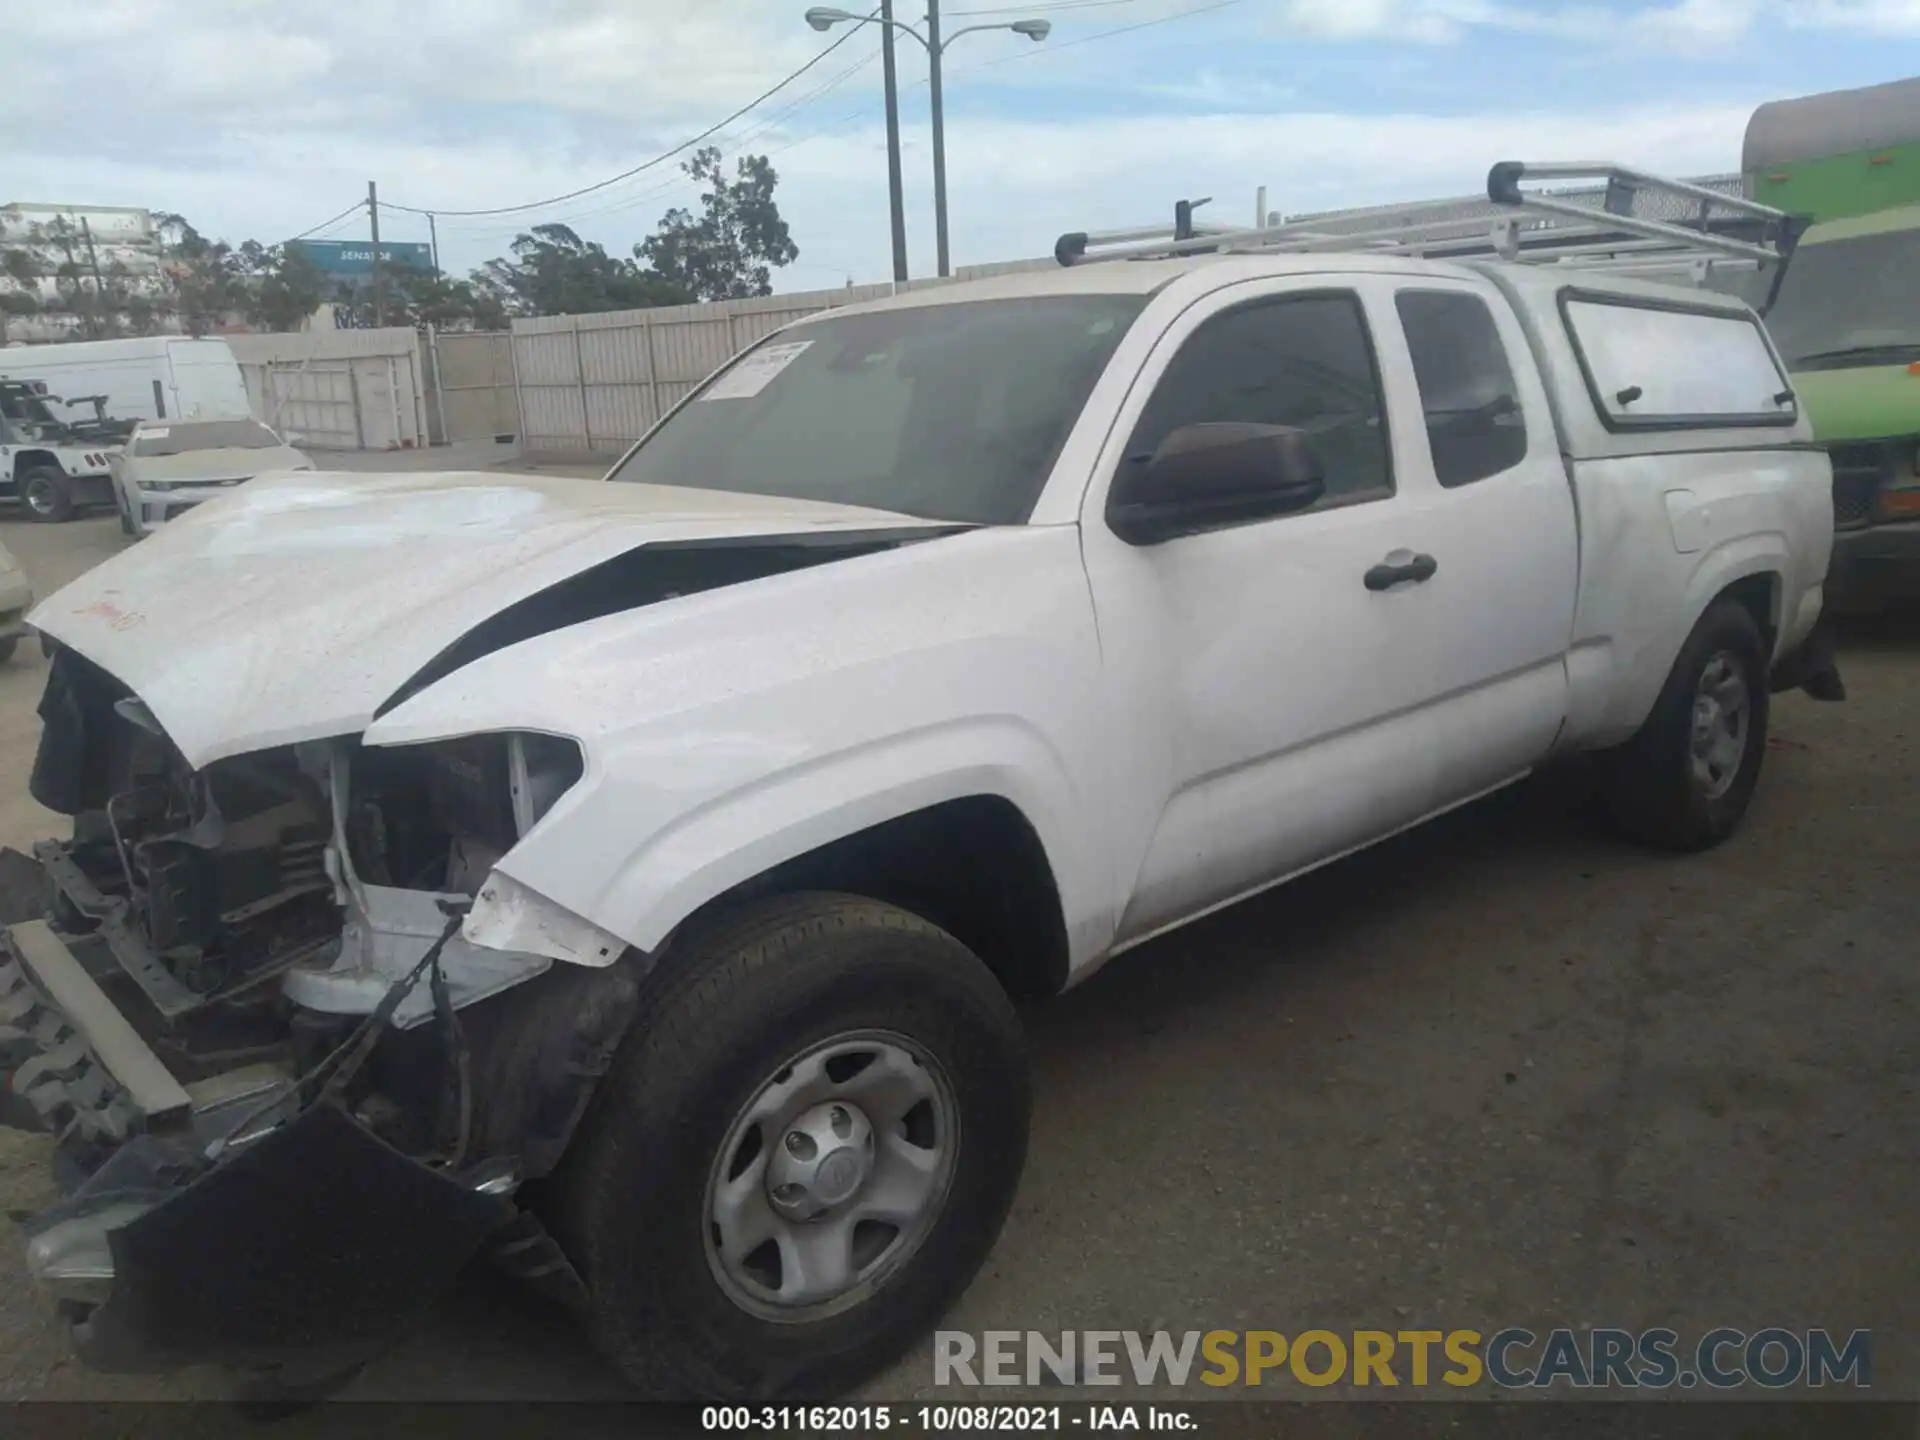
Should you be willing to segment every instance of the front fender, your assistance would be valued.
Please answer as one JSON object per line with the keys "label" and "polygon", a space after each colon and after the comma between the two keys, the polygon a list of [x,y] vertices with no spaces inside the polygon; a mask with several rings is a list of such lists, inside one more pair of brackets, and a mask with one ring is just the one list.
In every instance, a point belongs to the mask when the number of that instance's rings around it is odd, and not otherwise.
{"label": "front fender", "polygon": [[586,758],[584,775],[499,863],[499,873],[629,944],[651,951],[696,907],[775,866],[872,827],[948,801],[992,795],[1017,807],[1044,848],[1063,911],[1072,963],[1081,963],[1109,942],[1117,915],[1102,805],[1114,716],[1101,705],[1100,652],[1076,532],[1066,527],[987,530],[673,599],[584,622],[480,657],[401,703],[365,731],[367,745],[405,745],[487,730],[531,729],[578,739]]}
{"label": "front fender", "polygon": [[623,845],[618,786],[574,809],[565,826],[532,838],[502,860],[499,870],[539,890],[556,879],[566,849],[611,845],[625,849],[606,884],[590,900],[589,918],[642,949],[653,950],[693,911],[737,885],[833,842],[945,802],[980,796],[996,796],[1014,805],[1033,828],[1051,864],[1075,959],[1091,952],[1110,938],[1113,918],[1095,857],[1085,852],[1072,820],[1080,804],[1066,768],[1039,732],[1013,717],[978,717],[868,743],[765,776],[707,801],[657,831]]}

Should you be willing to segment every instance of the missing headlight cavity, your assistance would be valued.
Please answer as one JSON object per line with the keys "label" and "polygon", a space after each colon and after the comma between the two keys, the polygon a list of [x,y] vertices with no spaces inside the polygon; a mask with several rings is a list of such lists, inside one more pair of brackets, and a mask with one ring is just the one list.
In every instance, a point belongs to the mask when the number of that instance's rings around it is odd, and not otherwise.
{"label": "missing headlight cavity", "polygon": [[486,873],[584,773],[581,751],[573,741],[534,732],[474,736],[417,746],[357,749],[353,756],[348,842],[355,873],[372,884],[471,894]]}
{"label": "missing headlight cavity", "polygon": [[380,716],[449,674],[493,652],[531,638],[605,616],[677,598],[953,534],[972,527],[947,525],[647,544],[627,551],[513,604],[457,639],[398,689],[375,713]]}

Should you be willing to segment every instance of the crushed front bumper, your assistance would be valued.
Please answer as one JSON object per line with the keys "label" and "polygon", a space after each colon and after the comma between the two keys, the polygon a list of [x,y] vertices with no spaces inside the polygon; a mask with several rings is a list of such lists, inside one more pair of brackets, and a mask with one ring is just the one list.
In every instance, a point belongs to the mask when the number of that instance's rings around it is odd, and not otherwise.
{"label": "crushed front bumper", "polygon": [[65,1201],[27,1223],[29,1269],[59,1300],[80,1357],[98,1369],[151,1370],[196,1363],[268,1365],[390,1335],[427,1306],[516,1212],[501,1174],[451,1176],[397,1152],[336,1106],[316,1101],[287,1119],[298,1097],[289,1077],[261,1066],[186,1085],[176,1079],[56,931],[34,920],[8,928],[0,954],[0,1069],[9,1122],[55,1132],[66,1155],[87,1155]]}

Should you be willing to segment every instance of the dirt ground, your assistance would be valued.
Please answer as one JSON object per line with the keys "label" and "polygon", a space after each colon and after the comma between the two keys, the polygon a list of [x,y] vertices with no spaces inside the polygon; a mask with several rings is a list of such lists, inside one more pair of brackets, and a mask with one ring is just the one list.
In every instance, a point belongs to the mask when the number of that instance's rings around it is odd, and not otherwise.
{"label": "dirt ground", "polygon": [[[1913,883],[1920,797],[1920,617],[1855,628],[1843,645],[1846,705],[1780,697],[1763,780],[1744,833],[1710,856],[1648,856],[1594,834],[1556,783],[1529,785],[1132,953],[1066,999],[1031,1013],[1038,1095],[1030,1162],[1011,1222],[989,1266],[947,1323],[954,1329],[1430,1329],[1669,1324],[1689,1338],[1713,1326],[1872,1329],[1875,1393],[1920,1398],[1917,1085],[1920,1081],[1920,888]],[[362,1398],[615,1398],[622,1392],[566,1318],[479,1274],[353,1385]],[[0,1399],[218,1396],[221,1376],[105,1377],[80,1370],[21,1268],[18,1239],[0,1220]],[[0,670],[0,843],[23,845],[56,823],[25,796],[45,662],[28,651]],[[42,593],[119,547],[111,519],[0,529]],[[0,1211],[43,1204],[42,1140],[0,1132]],[[931,1394],[930,1343],[870,1387],[873,1398]]]}

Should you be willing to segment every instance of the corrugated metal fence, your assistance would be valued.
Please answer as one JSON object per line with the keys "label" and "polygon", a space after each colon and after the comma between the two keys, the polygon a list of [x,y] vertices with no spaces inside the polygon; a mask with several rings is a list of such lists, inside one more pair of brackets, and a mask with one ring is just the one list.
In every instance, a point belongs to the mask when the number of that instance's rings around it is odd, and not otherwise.
{"label": "corrugated metal fence", "polygon": [[520,425],[513,375],[512,338],[505,332],[442,332],[430,338],[430,372],[437,380],[438,412],[444,439],[451,441],[492,440],[502,436],[518,436]]}
{"label": "corrugated metal fence", "polygon": [[426,399],[416,333],[408,327],[382,329],[229,335],[224,337],[240,366],[255,414],[284,431],[300,435],[301,445],[318,448],[381,450],[425,446],[428,432]]}

